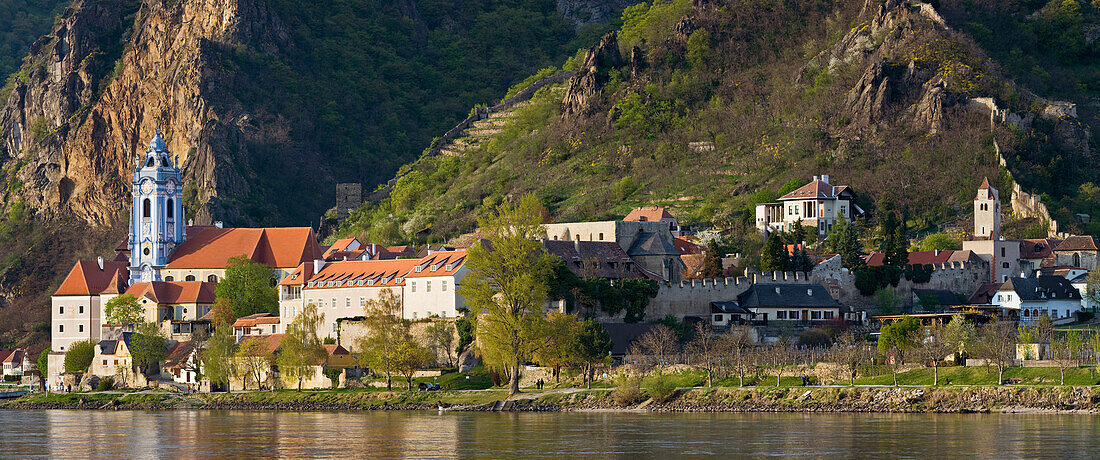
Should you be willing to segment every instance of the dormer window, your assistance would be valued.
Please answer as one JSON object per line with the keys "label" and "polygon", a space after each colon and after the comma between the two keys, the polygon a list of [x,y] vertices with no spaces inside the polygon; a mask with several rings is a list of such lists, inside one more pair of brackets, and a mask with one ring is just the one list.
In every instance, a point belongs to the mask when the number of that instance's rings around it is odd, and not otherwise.
{"label": "dormer window", "polygon": [[449,271],[453,270],[454,266],[453,262],[452,264],[448,264],[445,266],[445,270],[448,271]]}
{"label": "dormer window", "polygon": [[375,284],[375,280],[373,279],[367,281],[368,286],[373,286]]}

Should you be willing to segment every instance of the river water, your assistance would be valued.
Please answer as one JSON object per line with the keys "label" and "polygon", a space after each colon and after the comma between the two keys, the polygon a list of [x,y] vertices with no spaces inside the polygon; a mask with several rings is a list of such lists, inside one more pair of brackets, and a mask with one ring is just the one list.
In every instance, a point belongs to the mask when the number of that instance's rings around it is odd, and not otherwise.
{"label": "river water", "polygon": [[277,457],[404,458],[485,458],[664,457],[686,455],[710,455],[728,457],[765,457],[769,456],[930,458],[1093,457],[1100,454],[1100,417],[1082,415],[1018,414],[707,414],[589,413],[280,412],[215,411],[0,411],[0,457],[109,458]]}

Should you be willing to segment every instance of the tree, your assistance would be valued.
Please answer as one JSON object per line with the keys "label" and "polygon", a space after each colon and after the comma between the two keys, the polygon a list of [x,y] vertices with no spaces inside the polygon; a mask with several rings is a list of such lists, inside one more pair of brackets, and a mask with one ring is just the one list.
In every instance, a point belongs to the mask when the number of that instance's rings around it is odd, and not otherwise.
{"label": "tree", "polygon": [[730,368],[739,377],[739,386],[744,386],[744,376],[753,371],[756,366],[756,354],[753,347],[753,342],[750,328],[746,326],[732,326],[723,336],[723,344],[729,357]]}
{"label": "tree", "polygon": [[478,318],[479,348],[482,356],[490,367],[507,372],[509,379],[509,395],[518,393],[522,367],[546,341],[541,332],[546,319],[541,313],[547,294],[547,283],[553,264],[552,256],[545,251],[538,239],[546,237],[543,222],[545,212],[534,195],[528,193],[515,204],[504,202],[487,216],[477,219],[486,239],[469,248],[466,266],[469,271],[459,291]]}
{"label": "tree", "polygon": [[897,368],[903,361],[906,352],[912,348],[914,333],[920,329],[920,322],[915,318],[905,315],[902,319],[886,325],[881,328],[877,349],[889,360],[895,386],[897,386]]}
{"label": "tree", "polygon": [[1082,297],[1093,312],[1097,312],[1097,305],[1100,304],[1100,266],[1090,271],[1086,278],[1086,288],[1084,293],[1082,293]]}
{"label": "tree", "polygon": [[298,391],[301,391],[302,382],[315,374],[314,366],[323,365],[328,357],[327,352],[318,336],[317,332],[324,320],[324,314],[319,312],[317,306],[311,303],[306,305],[286,328],[286,332],[279,343],[279,353],[276,360],[281,377],[289,381],[297,381]]}
{"label": "tree", "polygon": [[956,250],[961,249],[961,245],[958,240],[943,232],[937,232],[928,235],[922,239],[920,243],[917,246],[917,250],[922,251],[949,250]]}
{"label": "tree", "polygon": [[764,360],[777,378],[776,388],[781,385],[781,378],[784,372],[785,367],[793,363],[795,359],[795,350],[788,340],[784,337],[774,344],[765,348],[764,355]]}
{"label": "tree", "polygon": [[110,324],[131,325],[137,324],[144,321],[144,309],[139,303],[135,296],[128,294],[123,294],[109,300],[104,307],[104,313],[106,321]]}
{"label": "tree", "polygon": [[65,355],[64,362],[64,369],[66,373],[81,373],[86,372],[93,360],[97,343],[91,339],[87,339],[71,343]]}
{"label": "tree", "polygon": [[702,273],[703,278],[716,278],[723,277],[724,273],[722,261],[722,255],[719,247],[715,241],[711,241],[705,252]]}
{"label": "tree", "polygon": [[967,348],[977,336],[977,332],[973,323],[968,320],[960,313],[955,313],[945,327],[944,336],[944,340],[949,345],[950,353],[956,354],[956,358],[961,358],[962,354],[967,352]]}
{"label": "tree", "polygon": [[934,371],[934,376],[933,385],[938,387],[938,369],[940,361],[944,359],[946,355],[952,352],[952,345],[948,340],[948,335],[946,326],[940,325],[936,325],[927,329],[927,333],[919,329],[913,332],[910,341],[913,345],[913,351],[926,365],[931,364]]}
{"label": "tree", "polygon": [[1079,367],[1081,358],[1084,355],[1085,341],[1080,332],[1072,329],[1064,334],[1057,335],[1050,341],[1050,350],[1052,357],[1060,371],[1060,385],[1065,385],[1065,370],[1070,367]]}
{"label": "tree", "polygon": [[211,311],[212,320],[211,321],[212,326],[216,327],[220,325],[225,324],[232,326],[236,321],[237,317],[229,306],[227,300],[220,297],[216,299]]}
{"label": "tree", "polygon": [[998,371],[998,384],[1003,384],[1003,370],[1014,362],[1018,335],[1017,329],[1013,323],[995,318],[981,328],[979,338],[976,342],[975,350],[978,356],[985,360],[986,365],[995,366]]}
{"label": "tree", "polygon": [[760,268],[761,272],[785,271],[788,269],[789,259],[786,248],[782,241],[782,237],[777,231],[767,236],[764,246],[761,251],[760,260]]}
{"label": "tree", "polygon": [[869,359],[871,355],[869,348],[860,336],[851,331],[847,331],[839,337],[839,339],[833,348],[833,354],[836,360],[843,365],[850,383],[853,386],[859,367]]}
{"label": "tree", "polygon": [[206,377],[215,385],[228,385],[231,378],[237,374],[235,355],[236,344],[232,326],[223,322],[217,326],[211,336],[206,342],[200,356]]}
{"label": "tree", "polygon": [[786,236],[788,244],[796,245],[801,245],[806,242],[809,234],[809,230],[802,223],[801,219],[796,221],[790,231]]}
{"label": "tree", "polygon": [[559,380],[560,368],[568,365],[577,359],[576,348],[579,344],[576,336],[579,324],[575,315],[556,311],[549,314],[546,328],[547,344],[534,353],[535,362],[543,366],[552,368],[555,381]]}
{"label": "tree", "polygon": [[233,368],[237,377],[242,381],[242,388],[247,389],[249,379],[257,384],[257,390],[261,388],[266,373],[271,370],[272,355],[265,347],[261,338],[249,337],[241,341],[238,345],[234,359],[237,363]]}
{"label": "tree", "polygon": [[425,347],[418,342],[409,333],[401,336],[395,344],[391,358],[394,371],[404,377],[407,383],[407,389],[412,390],[412,376],[417,370],[427,366],[431,360],[431,352]]}
{"label": "tree", "polygon": [[271,268],[265,265],[254,262],[243,256],[235,256],[228,260],[225,272],[225,277],[216,285],[216,298],[225,300],[226,304],[237,318],[259,313],[266,312],[278,315],[278,293],[276,288],[272,286],[272,277]]}
{"label": "tree", "polygon": [[667,326],[660,324],[652,328],[632,343],[629,352],[640,365],[647,366],[656,366],[676,364],[676,356],[680,353],[680,345],[676,334]]}
{"label": "tree", "polygon": [[790,259],[789,266],[789,270],[799,272],[808,272],[812,270],[815,265],[804,248],[798,247],[800,248],[795,249],[794,253]]}
{"label": "tree", "polygon": [[707,375],[707,387],[713,387],[713,372],[721,357],[721,338],[711,333],[710,326],[703,322],[697,322],[694,327],[694,337],[688,344],[688,350],[693,359],[696,364],[702,366]]}
{"label": "tree", "polygon": [[427,327],[426,331],[428,343],[428,346],[437,360],[442,356],[446,367],[452,367],[454,360],[454,326],[450,323],[446,321],[438,321]]}
{"label": "tree", "polygon": [[392,375],[397,372],[397,360],[399,348],[403,342],[411,340],[407,323],[401,317],[401,304],[391,289],[381,291],[378,298],[369,300],[365,307],[365,323],[369,332],[358,339],[356,347],[363,356],[368,366],[374,373],[384,375],[387,381],[387,389],[392,389]]}
{"label": "tree", "polygon": [[881,225],[881,231],[880,235],[883,241],[881,249],[884,255],[883,265],[899,268],[904,268],[908,263],[908,241],[905,236],[905,229],[904,222],[899,222],[897,216],[892,212],[888,211]]}
{"label": "tree", "polygon": [[862,268],[865,264],[865,260],[862,251],[863,247],[859,240],[859,232],[854,223],[850,223],[841,221],[834,228],[836,241],[833,245],[833,250],[837,252],[841,257],[841,266],[851,269]]}
{"label": "tree", "polygon": [[167,338],[164,332],[157,324],[149,322],[138,323],[137,329],[130,339],[129,350],[135,364],[145,376],[150,376],[155,365],[159,364],[167,356]]}
{"label": "tree", "polygon": [[50,353],[52,349],[48,347],[41,351],[39,355],[36,362],[41,381],[44,383],[48,376],[48,358]]}
{"label": "tree", "polygon": [[595,366],[610,364],[613,343],[607,330],[596,319],[588,318],[578,324],[575,335],[575,359],[585,366],[585,383],[590,389]]}

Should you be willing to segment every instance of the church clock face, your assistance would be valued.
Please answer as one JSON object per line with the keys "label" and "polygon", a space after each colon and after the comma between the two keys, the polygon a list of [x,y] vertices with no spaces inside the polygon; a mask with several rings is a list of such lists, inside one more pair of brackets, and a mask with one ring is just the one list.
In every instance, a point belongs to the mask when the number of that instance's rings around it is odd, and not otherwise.
{"label": "church clock face", "polygon": [[140,187],[143,194],[151,194],[154,188],[154,185],[152,181],[147,180],[142,182]]}
{"label": "church clock face", "polygon": [[168,181],[166,184],[166,191],[169,195],[173,194],[175,190],[175,186],[174,181]]}

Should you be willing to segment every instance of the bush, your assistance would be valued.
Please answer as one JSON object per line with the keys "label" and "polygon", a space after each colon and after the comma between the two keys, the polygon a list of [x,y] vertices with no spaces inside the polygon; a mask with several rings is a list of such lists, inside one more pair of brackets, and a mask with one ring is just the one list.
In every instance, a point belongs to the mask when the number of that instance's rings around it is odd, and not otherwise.
{"label": "bush", "polygon": [[657,372],[643,379],[642,386],[646,395],[653,400],[654,403],[661,403],[666,401],[671,397],[675,390],[674,382],[666,376],[659,372]]}
{"label": "bush", "polygon": [[87,371],[94,357],[96,342],[89,339],[72,343],[69,349],[66,353],[64,361],[64,368],[66,373],[78,373]]}
{"label": "bush", "polygon": [[114,388],[114,381],[111,377],[107,377],[100,380],[97,385],[96,388],[97,391],[108,391]]}
{"label": "bush", "polygon": [[802,332],[799,337],[798,341],[798,345],[813,348],[827,348],[832,342],[830,335],[825,330],[818,328],[813,328]]}
{"label": "bush", "polygon": [[339,376],[343,373],[343,369],[330,368],[323,371],[323,374],[330,380],[331,386],[334,389],[339,387]]}
{"label": "bush", "polygon": [[331,337],[325,337],[323,340],[323,344],[328,345],[334,345],[337,343],[336,342],[335,338]]}
{"label": "bush", "polygon": [[615,403],[621,406],[628,406],[632,405],[639,400],[642,394],[641,392],[639,379],[635,377],[630,377],[624,379],[620,384],[612,393],[612,398]]}

